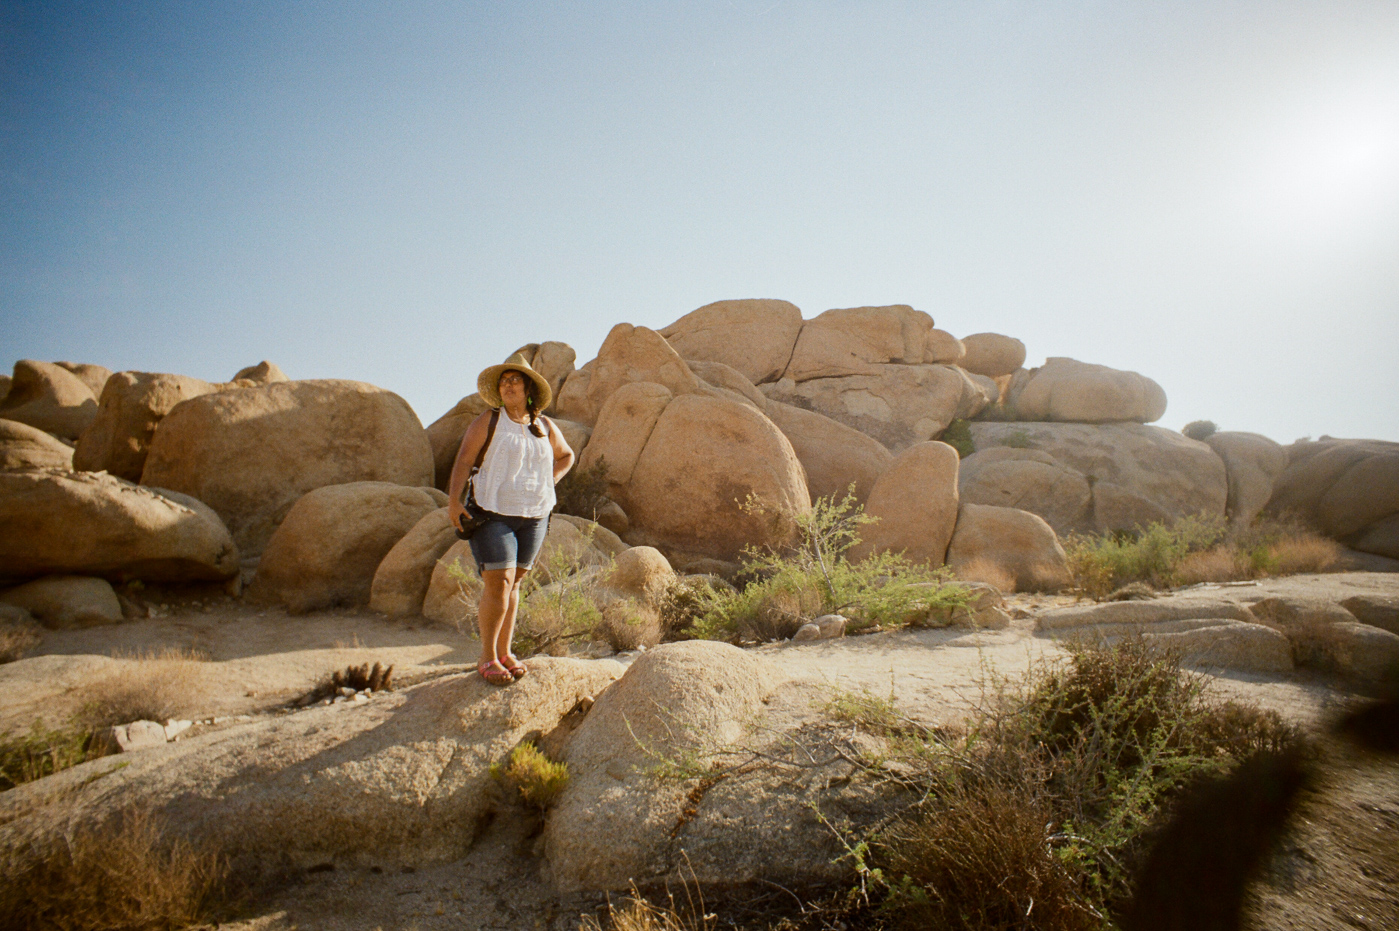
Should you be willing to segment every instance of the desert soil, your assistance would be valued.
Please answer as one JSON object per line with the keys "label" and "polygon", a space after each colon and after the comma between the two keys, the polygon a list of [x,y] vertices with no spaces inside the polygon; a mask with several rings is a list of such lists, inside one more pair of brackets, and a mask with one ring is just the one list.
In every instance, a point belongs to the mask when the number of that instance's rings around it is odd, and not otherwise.
{"label": "desert soil", "polygon": [[[186,711],[198,734],[244,716],[280,714],[333,670],[366,663],[394,664],[398,687],[472,667],[476,642],[452,628],[346,609],[293,617],[277,609],[255,609],[222,594],[206,592],[198,597],[151,593],[159,616],[105,627],[46,632],[26,658],[0,667],[0,732],[13,734],[39,721],[56,727],[81,711],[90,684],[142,659],[172,650],[199,657],[197,699]],[[596,900],[559,901],[539,876],[527,825],[495,823],[463,861],[401,873],[329,868],[306,873],[249,908],[252,916],[226,927],[247,931],[502,928],[576,928],[579,915],[598,905]],[[1399,928],[1399,768],[1338,750],[1255,895],[1256,928]],[[1015,595],[1007,600],[1015,622],[1003,631],[930,630],[885,632],[830,641],[772,644],[752,648],[792,679],[894,698],[907,716],[931,723],[948,723],[968,713],[993,677],[1020,675],[1033,663],[1063,654],[1058,644],[1033,630],[1035,614],[1073,600],[1063,596]],[[1338,681],[1307,675],[1208,674],[1215,695],[1252,702],[1310,727],[1319,726],[1357,695]],[[1359,592],[1399,593],[1399,574],[1346,573],[1265,581],[1254,587],[1222,589],[1250,601],[1271,593],[1303,594],[1337,600]],[[1182,599],[1202,594],[1197,590],[1170,595]]]}

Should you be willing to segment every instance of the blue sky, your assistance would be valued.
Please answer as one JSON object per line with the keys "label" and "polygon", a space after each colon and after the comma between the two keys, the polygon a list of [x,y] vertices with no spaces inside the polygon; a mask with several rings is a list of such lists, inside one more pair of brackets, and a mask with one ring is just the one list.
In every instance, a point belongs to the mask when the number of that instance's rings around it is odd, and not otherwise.
{"label": "blue sky", "polygon": [[662,3],[4,3],[0,8],[0,366],[27,357],[222,379],[266,357],[295,378],[338,377],[368,381],[403,394],[427,424],[473,388],[476,372],[526,342],[560,338],[590,359],[615,322],[660,327],[705,302],[736,297],[784,297],[810,317],[832,307],[912,303],[954,334],[999,331],[1025,340],[1031,365],[1058,354],[1139,371],[1161,382],[1171,401],[1162,426],[1203,418],[1284,441],[1324,434],[1399,439],[1399,3],[1388,2],[814,3],[732,0]]}

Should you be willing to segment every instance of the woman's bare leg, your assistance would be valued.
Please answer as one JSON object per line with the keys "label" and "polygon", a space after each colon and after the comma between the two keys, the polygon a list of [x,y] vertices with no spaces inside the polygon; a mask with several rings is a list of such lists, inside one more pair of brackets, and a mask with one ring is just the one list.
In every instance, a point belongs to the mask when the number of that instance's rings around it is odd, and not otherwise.
{"label": "woman's bare leg", "polygon": [[530,570],[516,568],[515,573],[500,627],[497,637],[496,648],[497,657],[502,658],[513,652],[511,648],[517,613],[520,587],[523,580]]}
{"label": "woman's bare leg", "polygon": [[480,635],[481,655],[479,662],[483,665],[499,659],[504,654],[498,651],[499,638],[506,625],[506,616],[509,615],[509,628],[513,634],[515,592],[519,589],[515,578],[516,568],[497,569],[482,572],[483,587],[478,606],[478,627]]}

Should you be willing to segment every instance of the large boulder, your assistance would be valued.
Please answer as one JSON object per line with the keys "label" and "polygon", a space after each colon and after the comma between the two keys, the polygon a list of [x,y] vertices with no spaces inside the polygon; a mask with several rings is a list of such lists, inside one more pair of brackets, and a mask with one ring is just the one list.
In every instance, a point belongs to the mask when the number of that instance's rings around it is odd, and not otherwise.
{"label": "large boulder", "polygon": [[[1049,454],[1054,460],[1081,474],[1093,489],[1092,529],[1100,532],[1132,530],[1158,520],[1168,522],[1192,515],[1223,518],[1227,499],[1227,480],[1223,461],[1207,445],[1162,428],[1132,423],[1098,425],[1043,423],[976,423],[970,427],[977,452],[1003,446],[1036,450]],[[1034,511],[1029,501],[1016,504],[1017,508]]]}
{"label": "large boulder", "polygon": [[600,461],[605,462],[608,481],[615,485],[624,485],[630,482],[636,465],[661,415],[673,399],[673,393],[663,385],[647,382],[634,382],[621,387],[608,398],[601,410],[586,448],[579,459],[578,467],[583,470],[593,469]]}
{"label": "large boulder", "polygon": [[874,484],[865,508],[865,514],[878,520],[862,528],[862,542],[851,552],[856,558],[882,551],[901,553],[911,560],[935,567],[943,565],[956,523],[959,507],[957,481],[959,458],[955,449],[941,442],[929,441],[912,446],[900,453]]}
{"label": "large boulder", "polygon": [[17,421],[0,419],[0,471],[8,471],[30,469],[49,469],[72,470],[74,449],[47,433]]}
{"label": "large boulder", "polygon": [[199,379],[180,375],[126,371],[110,376],[102,392],[96,416],[79,439],[73,458],[75,468],[85,471],[105,471],[133,482],[140,482],[150,442],[159,423],[178,403],[219,390],[218,386]]}
{"label": "large boulder", "polygon": [[639,546],[629,548],[616,555],[600,580],[603,586],[622,596],[658,607],[666,591],[678,577],[662,553],[653,547]]}
{"label": "large boulder", "polygon": [[1320,598],[1304,596],[1275,595],[1261,600],[1252,607],[1253,613],[1283,631],[1292,643],[1293,655],[1298,665],[1321,670],[1363,682],[1392,681],[1399,668],[1399,635],[1378,627],[1363,623],[1342,605]]}
{"label": "large boulder", "polygon": [[996,333],[979,333],[962,338],[966,355],[957,363],[969,372],[994,378],[1011,375],[1021,368],[1026,358],[1026,351],[1023,341]]}
{"label": "large boulder", "polygon": [[434,463],[434,486],[445,491],[448,487],[450,475],[466,431],[472,421],[482,413],[490,410],[488,403],[476,392],[461,399],[448,411],[426,428]]}
{"label": "large boulder", "polygon": [[881,366],[888,363],[921,364],[927,361],[928,338],[935,322],[929,315],[906,305],[831,309],[806,322],[802,327],[783,377],[800,382],[815,378],[826,378],[853,375],[879,375],[882,371]]}
{"label": "large boulder", "polygon": [[676,395],[699,392],[702,384],[685,362],[662,336],[653,330],[624,323],[614,326],[603,343],[596,358],[585,367],[587,376],[579,382],[574,375],[569,377],[554,404],[559,416],[591,426],[595,425],[604,403],[622,385],[635,382],[649,382],[663,385]]}
{"label": "large boulder", "polygon": [[1228,485],[1227,512],[1231,523],[1237,526],[1248,526],[1261,512],[1271,497],[1274,482],[1287,466],[1289,460],[1287,450],[1267,437],[1255,433],[1239,432],[1215,432],[1203,440],[1224,461]]}
{"label": "large boulder", "polygon": [[0,473],[0,578],[29,578],[51,574],[95,575],[117,581],[135,578],[154,581],[224,580],[239,572],[239,550],[218,515],[198,500],[173,492],[138,486],[105,474],[36,470]]}
{"label": "large boulder", "polygon": [[124,756],[118,766],[109,758],[99,759],[0,794],[0,854],[10,863],[31,841],[61,840],[66,827],[104,822],[114,810],[147,809],[163,819],[174,836],[208,840],[238,871],[300,869],[327,862],[364,868],[415,867],[461,859],[503,803],[490,767],[503,761],[526,738],[555,730],[563,716],[583,699],[600,693],[623,671],[619,663],[540,657],[530,662],[531,675],[507,689],[490,686],[474,673],[443,676],[404,691],[376,694],[374,701],[326,706],[235,725]]}
{"label": "large boulder", "polygon": [[1325,534],[1347,543],[1355,549],[1399,559],[1399,443],[1374,440],[1354,440],[1323,437],[1320,441],[1300,441],[1287,448],[1290,463],[1275,480],[1267,511],[1296,514]]}
{"label": "large boulder", "polygon": [[435,509],[421,518],[386,554],[375,571],[371,587],[369,604],[371,609],[392,616],[413,616],[421,613],[436,564],[457,541],[456,532],[450,521],[448,507]]}
{"label": "large boulder", "polygon": [[1049,454],[1040,450],[1009,447],[992,447],[979,450],[961,460],[959,471],[959,493],[962,503],[1014,508],[1038,515],[1059,535],[1092,529],[1092,489],[1082,473],[1061,463]]}
{"label": "large boulder", "polygon": [[109,582],[104,579],[85,576],[46,576],[0,593],[0,602],[25,609],[36,619],[50,628],[82,627],[120,622],[123,618],[121,606],[115,592]]}
{"label": "large boulder", "polygon": [[838,502],[854,487],[854,497],[863,505],[876,481],[894,459],[893,454],[874,438],[818,413],[775,401],[768,401],[766,414],[790,442],[805,471],[808,488],[813,500],[833,495]]}
{"label": "large boulder", "polygon": [[420,608],[424,617],[433,621],[462,628],[468,624],[475,625],[476,606],[481,590],[480,578],[467,540],[455,540],[432,568],[427,591]]}
{"label": "large boulder", "polygon": [[715,397],[726,397],[752,406],[759,411],[766,411],[767,399],[748,378],[739,371],[723,363],[687,360],[687,364],[703,384],[700,392]]}
{"label": "large boulder", "polygon": [[368,604],[377,568],[392,548],[423,518],[442,507],[442,493],[434,488],[415,488],[384,482],[355,482],[312,489],[296,501],[267,544],[248,594],[250,599],[262,603],[282,603],[294,614],[325,608]]}
{"label": "large boulder", "polygon": [[1014,579],[1017,591],[1055,591],[1069,586],[1072,580],[1065,553],[1053,529],[1040,517],[1020,509],[964,503],[960,505],[956,526],[947,550],[947,564],[956,571],[980,564],[992,564]]}
{"label": "large boulder", "polygon": [[267,360],[263,360],[256,365],[240,369],[233,377],[230,384],[224,387],[248,387],[288,381],[288,378],[278,365]]}
{"label": "large boulder", "polygon": [[1160,419],[1166,408],[1166,395],[1156,382],[1137,373],[1060,357],[1047,359],[1045,365],[1033,370],[1013,402],[1020,420],[1095,423],[1130,422],[1147,423]]}
{"label": "large boulder", "polygon": [[794,305],[782,300],[750,299],[721,301],[700,307],[659,331],[681,357],[687,360],[722,363],[740,372],[755,385],[781,378],[803,325],[800,310]]}
{"label": "large boulder", "polygon": [[97,401],[90,387],[78,375],[59,365],[31,360],[21,360],[15,363],[9,392],[0,401],[0,417],[26,424],[64,439],[76,440],[96,416],[98,409]]}
{"label": "large boulder", "polygon": [[769,399],[810,410],[837,421],[871,437],[894,452],[940,435],[954,419],[974,417],[995,397],[957,366],[884,364],[865,364],[869,374],[814,378],[806,381],[783,380],[760,386]]}
{"label": "large boulder", "polygon": [[339,380],[311,380],[274,383],[261,387],[226,390],[181,402],[159,423],[148,453],[141,483],[188,493],[210,505],[224,520],[245,555],[259,555],[279,523],[298,498],[315,488],[361,481],[379,481],[415,487],[434,483],[432,451],[427,435],[410,406],[398,395],[365,383]]}
{"label": "large boulder", "polygon": [[76,363],[60,361],[54,364],[78,377],[89,389],[94,398],[100,398],[106,382],[113,372],[104,366],[88,363]]}
{"label": "large boulder", "polygon": [[[786,437],[766,417],[749,406],[729,400],[690,394],[675,397],[659,415],[625,483],[610,484],[611,497],[621,505],[631,521],[628,542],[655,546],[671,555],[682,552],[728,560],[735,559],[746,545],[781,544],[791,537],[793,516],[810,511],[810,497],[802,467]],[[600,427],[588,449],[599,441]],[[750,497],[762,512],[748,505]]]}

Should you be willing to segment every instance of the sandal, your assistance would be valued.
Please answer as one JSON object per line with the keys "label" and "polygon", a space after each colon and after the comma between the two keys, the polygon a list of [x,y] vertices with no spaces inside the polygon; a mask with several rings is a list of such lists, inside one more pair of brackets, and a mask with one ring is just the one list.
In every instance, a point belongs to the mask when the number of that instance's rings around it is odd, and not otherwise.
{"label": "sandal", "polygon": [[510,654],[506,654],[499,662],[512,676],[516,680],[520,679],[528,675],[528,668],[515,657]]}
{"label": "sandal", "polygon": [[513,683],[514,678],[508,670],[496,659],[478,666],[478,672],[490,685],[503,686]]}

